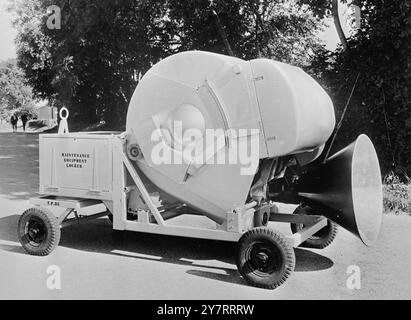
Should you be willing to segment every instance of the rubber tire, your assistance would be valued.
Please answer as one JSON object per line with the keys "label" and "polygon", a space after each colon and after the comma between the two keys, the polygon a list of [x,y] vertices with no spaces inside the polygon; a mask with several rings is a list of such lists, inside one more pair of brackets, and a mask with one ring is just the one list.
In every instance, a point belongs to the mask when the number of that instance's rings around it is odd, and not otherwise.
{"label": "rubber tire", "polygon": [[[301,247],[317,249],[323,249],[329,246],[335,239],[338,232],[338,225],[327,218],[327,226],[326,226],[304,242],[299,246]],[[300,206],[292,213],[297,214],[315,214],[314,210],[308,207],[306,209]],[[291,230],[293,234],[301,231],[304,226],[303,224],[291,224]]]}
{"label": "rubber tire", "polygon": [[[274,289],[283,284],[288,278],[294,270],[295,266],[295,254],[293,248],[283,234],[266,227],[256,227],[244,233],[238,242],[236,260],[237,268],[244,279],[250,284],[257,287],[268,289]],[[272,272],[265,272],[258,270],[253,266],[248,254],[257,243],[262,243],[272,246],[277,252],[278,263],[275,270]]]}
{"label": "rubber tire", "polygon": [[[60,226],[57,219],[52,212],[47,209],[43,208],[36,207],[32,207],[23,212],[18,222],[18,238],[24,250],[30,255],[43,256],[49,255],[55,248],[58,244],[60,240],[61,233]],[[26,227],[30,220],[34,219],[38,221],[43,224],[45,235],[45,239],[37,246],[33,245],[33,243],[30,239],[28,233],[26,233]]]}

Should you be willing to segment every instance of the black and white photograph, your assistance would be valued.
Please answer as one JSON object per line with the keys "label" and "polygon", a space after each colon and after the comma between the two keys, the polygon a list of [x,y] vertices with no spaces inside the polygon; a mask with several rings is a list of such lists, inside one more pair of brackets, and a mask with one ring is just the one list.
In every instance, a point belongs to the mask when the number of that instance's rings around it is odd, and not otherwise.
{"label": "black and white photograph", "polygon": [[411,2],[403,0],[0,0],[0,300],[151,300],[149,311],[154,318],[251,317],[262,313],[259,300],[410,300],[411,292]]}

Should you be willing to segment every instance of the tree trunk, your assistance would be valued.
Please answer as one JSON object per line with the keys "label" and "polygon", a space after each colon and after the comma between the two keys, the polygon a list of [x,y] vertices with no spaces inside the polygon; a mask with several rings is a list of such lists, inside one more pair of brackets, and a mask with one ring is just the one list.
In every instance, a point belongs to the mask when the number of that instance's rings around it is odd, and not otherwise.
{"label": "tree trunk", "polygon": [[332,11],[334,22],[337,32],[343,48],[345,51],[348,47],[347,40],[344,33],[342,28],[340,19],[339,17],[338,0],[332,0]]}
{"label": "tree trunk", "polygon": [[212,11],[212,12],[216,20],[216,24],[222,39],[224,43],[228,53],[230,56],[234,56],[234,54],[231,47],[226,34],[224,28],[221,23],[221,22],[217,13],[213,8]]}

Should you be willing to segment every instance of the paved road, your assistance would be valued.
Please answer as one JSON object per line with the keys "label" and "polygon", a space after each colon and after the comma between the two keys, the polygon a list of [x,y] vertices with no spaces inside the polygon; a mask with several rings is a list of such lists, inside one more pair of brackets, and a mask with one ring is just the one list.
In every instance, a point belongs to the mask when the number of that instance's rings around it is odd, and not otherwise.
{"label": "paved road", "polygon": [[[384,215],[382,234],[374,248],[366,248],[352,235],[342,229],[333,245],[324,250],[296,249],[296,271],[285,285],[273,291],[247,286],[237,273],[233,258],[234,245],[227,243],[133,233],[126,233],[122,240],[114,237],[110,224],[105,217],[79,226],[73,226],[63,230],[61,243],[54,253],[47,257],[36,257],[25,254],[19,244],[16,235],[16,226],[20,213],[28,207],[27,198],[36,194],[38,185],[38,136],[0,132],[0,298],[69,299],[229,299],[411,299],[411,243],[410,239],[411,217]],[[347,268],[352,265],[360,266],[361,275],[361,290],[347,289]],[[47,290],[48,267],[56,264],[61,269],[61,290]]]}

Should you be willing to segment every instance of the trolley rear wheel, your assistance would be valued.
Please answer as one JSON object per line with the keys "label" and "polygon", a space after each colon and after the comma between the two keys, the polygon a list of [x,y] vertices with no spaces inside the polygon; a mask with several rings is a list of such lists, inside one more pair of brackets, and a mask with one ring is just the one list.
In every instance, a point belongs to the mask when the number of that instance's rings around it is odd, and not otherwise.
{"label": "trolley rear wheel", "polygon": [[[305,241],[305,242],[301,244],[301,247],[311,248],[318,249],[323,249],[330,245],[336,237],[338,230],[338,225],[331,221],[332,220],[327,219],[327,225]],[[294,213],[299,214],[316,214],[314,210],[309,207],[304,207],[298,206],[294,212]],[[291,224],[291,229],[294,234],[300,231],[304,228],[304,224]]]}

